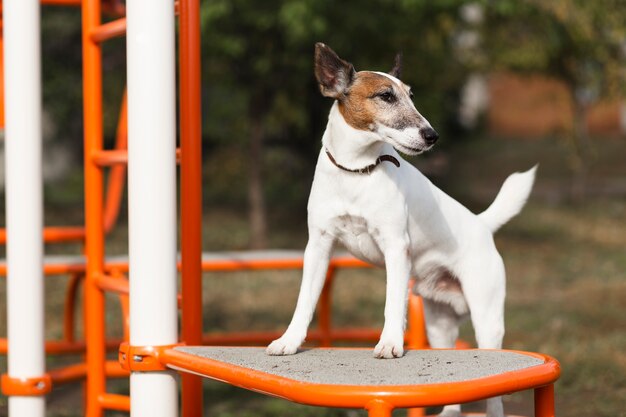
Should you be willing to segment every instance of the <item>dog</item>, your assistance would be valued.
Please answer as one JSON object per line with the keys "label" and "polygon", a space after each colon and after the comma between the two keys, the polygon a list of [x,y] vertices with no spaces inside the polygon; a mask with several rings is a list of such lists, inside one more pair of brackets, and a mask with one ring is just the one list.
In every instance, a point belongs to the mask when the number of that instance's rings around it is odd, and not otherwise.
{"label": "dog", "polygon": [[[374,351],[375,358],[397,358],[402,357],[410,276],[417,279],[413,290],[423,297],[428,340],[432,348],[454,348],[460,323],[467,317],[471,319],[479,348],[501,349],[504,331],[505,270],[502,259],[494,245],[493,233],[522,210],[533,186],[536,166],[523,173],[515,173],[507,178],[493,203],[485,212],[475,215],[434,185],[412,165],[402,159],[396,150],[408,155],[417,155],[430,150],[438,139],[438,134],[413,104],[411,88],[400,80],[401,56],[397,56],[391,72],[356,71],[353,65],[342,59],[328,46],[319,42],[315,46],[315,75],[322,95],[334,99],[322,141],[308,204],[308,241],[304,254],[303,277],[294,315],[285,333],[266,348],[268,355],[288,355],[296,353],[304,340],[325,280],[326,272],[334,245],[339,242],[355,257],[386,269],[386,294],[383,330]],[[487,412],[490,417],[502,416],[502,402],[497,398],[488,401]],[[442,414],[449,417],[460,414],[460,406],[453,405],[444,407]]]}

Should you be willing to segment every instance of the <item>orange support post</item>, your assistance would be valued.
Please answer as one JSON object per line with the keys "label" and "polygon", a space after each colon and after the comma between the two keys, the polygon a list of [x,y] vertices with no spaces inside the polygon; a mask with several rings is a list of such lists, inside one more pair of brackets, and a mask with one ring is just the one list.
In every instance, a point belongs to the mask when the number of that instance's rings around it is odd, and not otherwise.
{"label": "orange support post", "polygon": [[554,392],[554,384],[550,384],[545,386],[541,387],[535,389],[534,394],[535,417],[555,417]]}
{"label": "orange support post", "polygon": [[384,401],[380,400],[372,400],[366,407],[369,417],[390,417],[393,410],[393,407],[388,403]]}
{"label": "orange support post", "polygon": [[103,174],[100,168],[93,163],[91,156],[94,152],[102,149],[103,141],[102,110],[102,62],[100,45],[93,41],[90,35],[94,29],[101,24],[100,0],[82,0],[83,89],[84,113],[84,139],[85,207],[86,241],[85,253],[87,260],[84,294],[84,315],[86,334],[85,338],[89,341],[86,354],[87,372],[86,397],[86,417],[102,417],[103,413],[102,405],[97,399],[106,391],[106,382],[105,363],[106,359],[105,338],[105,319],[104,315],[105,301],[103,292],[98,286],[97,279],[103,275],[104,249],[103,194]]}
{"label": "orange support post", "polygon": [[[181,329],[183,343],[198,345],[202,343],[203,330],[202,317],[202,272],[201,268],[202,238],[202,183],[201,106],[200,49],[201,45],[200,30],[200,13],[198,0],[179,0],[179,15],[180,107],[181,187],[181,234],[182,312]],[[202,382],[198,376],[186,374],[182,375],[182,417],[200,417],[203,411]]]}
{"label": "orange support post", "polygon": [[332,290],[335,272],[335,268],[331,265],[329,265],[326,276],[325,282],[320,299],[318,309],[318,326],[321,336],[320,347],[330,347],[332,344],[332,337],[331,333],[332,327],[332,317],[331,313],[332,307]]}

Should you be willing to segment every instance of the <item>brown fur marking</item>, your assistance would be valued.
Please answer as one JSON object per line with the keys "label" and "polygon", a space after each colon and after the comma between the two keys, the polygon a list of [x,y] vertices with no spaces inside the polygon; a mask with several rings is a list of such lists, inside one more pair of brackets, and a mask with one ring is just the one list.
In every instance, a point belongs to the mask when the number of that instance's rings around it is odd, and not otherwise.
{"label": "brown fur marking", "polygon": [[360,130],[371,131],[375,129],[377,123],[383,124],[390,127],[401,129],[411,126],[417,126],[420,121],[413,109],[399,103],[386,103],[374,97],[378,94],[390,90],[401,100],[402,95],[408,96],[409,88],[405,84],[400,88],[391,80],[382,75],[366,71],[356,72],[354,80],[345,96],[339,100],[339,110],[347,123],[354,128]]}

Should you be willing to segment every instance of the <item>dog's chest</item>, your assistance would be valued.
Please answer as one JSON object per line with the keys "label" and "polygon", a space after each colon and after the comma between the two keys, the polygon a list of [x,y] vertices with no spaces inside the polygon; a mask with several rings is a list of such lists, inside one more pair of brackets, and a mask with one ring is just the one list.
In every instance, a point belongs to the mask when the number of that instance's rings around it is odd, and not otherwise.
{"label": "dog's chest", "polygon": [[371,229],[369,224],[365,217],[357,215],[352,215],[347,213],[338,215],[332,222],[332,227],[337,235],[340,237],[351,238],[357,238],[363,235],[369,235],[378,232],[374,229]]}
{"label": "dog's chest", "polygon": [[378,242],[379,230],[372,222],[368,222],[365,217],[346,213],[337,216],[331,223],[332,232],[348,251],[357,257],[372,263],[380,265],[384,264],[384,258]]}

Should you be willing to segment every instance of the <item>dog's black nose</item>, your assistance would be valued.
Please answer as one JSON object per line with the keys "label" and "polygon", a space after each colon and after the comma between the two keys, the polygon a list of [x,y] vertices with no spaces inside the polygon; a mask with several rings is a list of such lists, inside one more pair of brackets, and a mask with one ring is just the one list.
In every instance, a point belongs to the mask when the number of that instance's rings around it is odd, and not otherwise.
{"label": "dog's black nose", "polygon": [[432,128],[428,127],[430,128],[426,128],[421,131],[421,135],[426,142],[428,146],[432,145],[438,140],[439,136],[437,132]]}

